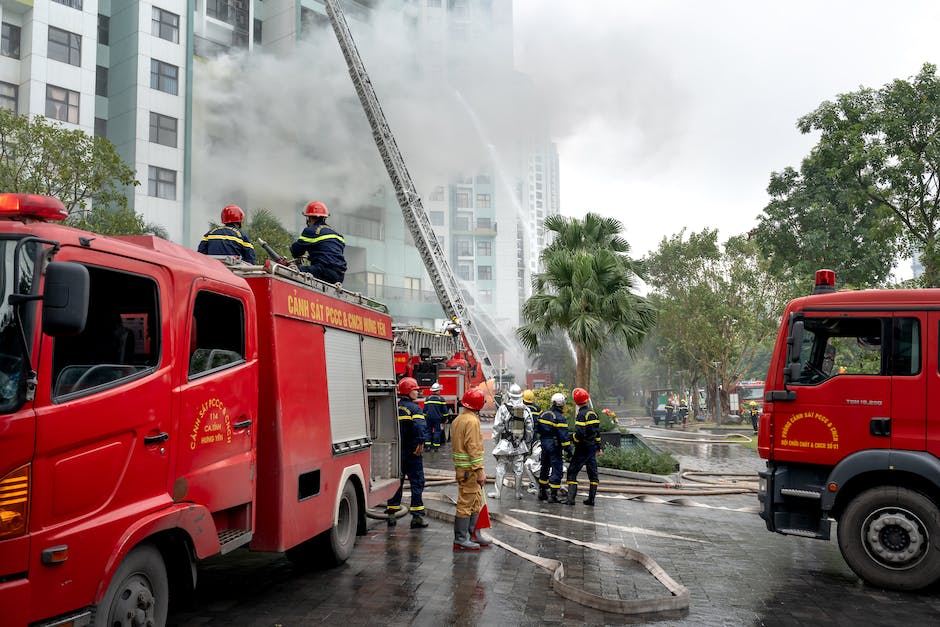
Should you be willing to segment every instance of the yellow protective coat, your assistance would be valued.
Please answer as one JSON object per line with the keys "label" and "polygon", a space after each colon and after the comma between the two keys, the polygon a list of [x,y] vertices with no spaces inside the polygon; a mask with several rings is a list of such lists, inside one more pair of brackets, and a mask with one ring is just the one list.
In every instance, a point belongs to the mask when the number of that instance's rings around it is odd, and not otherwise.
{"label": "yellow protective coat", "polygon": [[482,509],[482,488],[476,479],[485,475],[483,460],[484,450],[479,418],[475,412],[464,408],[451,425],[451,443],[458,487],[456,514],[457,518],[465,518],[477,513]]}

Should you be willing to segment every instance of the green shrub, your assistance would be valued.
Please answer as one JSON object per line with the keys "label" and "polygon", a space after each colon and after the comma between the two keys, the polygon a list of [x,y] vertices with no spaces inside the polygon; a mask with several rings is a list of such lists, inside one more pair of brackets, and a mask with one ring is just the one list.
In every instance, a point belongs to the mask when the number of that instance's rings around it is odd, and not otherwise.
{"label": "green shrub", "polygon": [[644,448],[607,446],[598,458],[598,466],[628,471],[653,474],[669,474],[674,472],[676,460],[666,453],[657,453]]}

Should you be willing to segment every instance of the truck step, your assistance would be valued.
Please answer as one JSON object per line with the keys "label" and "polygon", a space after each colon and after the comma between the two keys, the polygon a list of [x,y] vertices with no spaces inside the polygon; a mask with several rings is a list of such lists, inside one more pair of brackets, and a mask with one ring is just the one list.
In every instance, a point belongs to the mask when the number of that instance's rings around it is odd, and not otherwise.
{"label": "truck step", "polygon": [[781,494],[787,496],[792,496],[817,500],[821,500],[821,493],[817,491],[786,488],[782,488],[780,491]]}
{"label": "truck step", "polygon": [[822,536],[817,532],[811,530],[803,529],[795,529],[777,529],[776,532],[786,535],[791,535],[804,537],[811,538],[821,538]]}
{"label": "truck step", "polygon": [[252,539],[253,533],[251,530],[236,529],[228,529],[217,532],[220,545],[220,554],[225,554],[247,543]]}

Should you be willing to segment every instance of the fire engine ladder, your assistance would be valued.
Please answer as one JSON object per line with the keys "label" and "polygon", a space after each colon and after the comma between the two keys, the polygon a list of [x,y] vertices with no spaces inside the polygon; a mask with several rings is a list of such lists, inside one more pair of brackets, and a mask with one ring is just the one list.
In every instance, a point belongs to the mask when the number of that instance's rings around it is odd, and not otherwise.
{"label": "fire engine ladder", "polygon": [[481,337],[475,326],[467,305],[438,241],[390,128],[351,34],[344,14],[338,4],[338,0],[324,0],[326,11],[347,64],[349,73],[372,129],[373,137],[395,190],[404,218],[445,313],[451,319],[456,318],[461,327],[469,347],[474,353],[481,366],[485,379],[494,376],[495,371]]}

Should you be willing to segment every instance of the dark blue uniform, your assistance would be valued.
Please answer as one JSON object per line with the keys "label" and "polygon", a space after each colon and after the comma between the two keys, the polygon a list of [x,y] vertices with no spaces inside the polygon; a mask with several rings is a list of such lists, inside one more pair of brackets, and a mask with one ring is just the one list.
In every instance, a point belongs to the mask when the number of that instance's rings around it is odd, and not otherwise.
{"label": "dark blue uniform", "polygon": [[342,282],[347,268],[344,252],[345,242],[344,238],[331,227],[325,223],[319,223],[305,228],[298,240],[291,245],[290,251],[294,258],[300,258],[306,252],[309,259],[309,265],[300,266],[301,270],[312,274],[317,278],[330,283]]}
{"label": "dark blue uniform", "polygon": [[525,402],[524,405],[529,409],[534,421],[537,421],[542,412],[541,408],[538,404]]}
{"label": "dark blue uniform", "polygon": [[539,483],[543,490],[546,485],[555,491],[560,488],[563,465],[562,456],[562,450],[570,446],[567,424],[567,420],[559,408],[553,406],[551,409],[541,414],[535,424],[535,431],[540,440],[541,450],[541,463]]}
{"label": "dark blue uniform", "polygon": [[425,511],[422,498],[425,481],[422,456],[414,454],[415,449],[426,441],[426,424],[421,408],[414,401],[407,397],[401,397],[398,406],[398,416],[400,432],[401,458],[401,470],[400,485],[394,496],[388,501],[386,511],[389,516],[400,510],[405,476],[409,479],[411,494],[411,503],[409,510],[413,516],[420,517],[424,515]]}
{"label": "dark blue uniform", "polygon": [[586,466],[591,487],[595,491],[598,484],[598,471],[596,453],[600,446],[601,441],[600,432],[600,422],[596,413],[587,406],[582,406],[578,412],[575,423],[574,444],[574,453],[567,474],[567,484],[571,493],[571,487],[577,485],[577,476],[582,467]]}
{"label": "dark blue uniform", "polygon": [[448,413],[448,409],[444,398],[434,393],[425,400],[424,411],[427,433],[425,445],[429,447],[439,448],[442,442],[442,426]]}
{"label": "dark blue uniform", "polygon": [[208,255],[221,255],[238,256],[247,263],[256,264],[254,249],[249,236],[236,227],[225,225],[211,230],[204,235],[198,246],[197,252]]}

